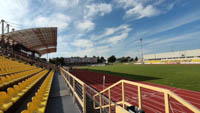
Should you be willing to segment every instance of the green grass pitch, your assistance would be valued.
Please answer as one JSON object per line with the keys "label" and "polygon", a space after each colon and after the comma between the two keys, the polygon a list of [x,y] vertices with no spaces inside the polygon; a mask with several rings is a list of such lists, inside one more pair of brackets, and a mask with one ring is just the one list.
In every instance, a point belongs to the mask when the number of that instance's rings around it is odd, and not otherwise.
{"label": "green grass pitch", "polygon": [[195,91],[200,91],[200,65],[158,65],[144,65],[126,64],[117,64],[113,65],[103,66],[99,66],[91,67],[93,66],[87,67],[80,67],[83,69],[88,69],[90,70],[108,74],[119,76],[135,80],[142,81],[159,84],[166,85],[178,88],[187,89]]}

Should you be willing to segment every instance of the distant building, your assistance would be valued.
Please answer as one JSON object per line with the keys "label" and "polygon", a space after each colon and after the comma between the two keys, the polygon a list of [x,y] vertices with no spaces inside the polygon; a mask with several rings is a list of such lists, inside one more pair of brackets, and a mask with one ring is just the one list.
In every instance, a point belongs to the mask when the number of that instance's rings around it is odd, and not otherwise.
{"label": "distant building", "polygon": [[69,58],[64,58],[65,63],[68,64],[93,64],[97,63],[97,57],[71,57]]}
{"label": "distant building", "polygon": [[200,64],[200,49],[195,49],[197,50],[193,50],[179,51],[174,52],[162,53],[154,54],[144,55],[144,58],[145,64]]}
{"label": "distant building", "polygon": [[173,59],[188,58],[200,58],[200,49],[195,49],[197,50],[190,50],[180,51],[172,52],[162,53],[152,54],[144,55],[144,60],[152,60],[167,59]]}

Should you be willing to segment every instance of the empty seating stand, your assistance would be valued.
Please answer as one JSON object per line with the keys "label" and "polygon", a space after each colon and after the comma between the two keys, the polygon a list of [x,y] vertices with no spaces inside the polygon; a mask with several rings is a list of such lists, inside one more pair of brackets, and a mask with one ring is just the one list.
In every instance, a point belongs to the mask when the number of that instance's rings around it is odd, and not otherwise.
{"label": "empty seating stand", "polygon": [[52,82],[54,73],[55,72],[51,71],[48,76],[42,84],[41,86],[36,93],[34,97],[32,97],[32,101],[27,104],[27,108],[29,109],[22,111],[22,113],[44,113],[45,111],[45,107],[46,109],[47,102],[49,95]]}
{"label": "empty seating stand", "polygon": [[1,77],[0,80],[0,88],[7,86],[18,81],[23,80],[23,79],[33,75],[34,74],[43,70],[40,68],[35,68],[35,69],[28,71],[17,73],[12,74],[5,76]]}
{"label": "empty seating stand", "polygon": [[[51,86],[54,74],[53,70],[49,72],[49,70],[42,68],[41,68],[20,62],[16,60],[9,58],[0,55],[0,113],[10,113],[10,111],[17,112],[12,110],[19,109],[20,112],[27,113],[44,113],[46,108],[47,103],[49,96]],[[20,103],[24,101],[24,99],[28,100],[24,103],[27,108],[26,110],[22,107],[17,104]],[[35,94],[34,96],[31,94]],[[21,109],[17,108],[21,107]]]}
{"label": "empty seating stand", "polygon": [[5,56],[0,56],[0,77],[3,77],[1,76],[6,75],[19,72],[30,70],[35,68],[37,67],[33,66],[27,64],[21,63],[17,61],[15,61],[9,58],[3,57]]}
{"label": "empty seating stand", "polygon": [[0,111],[2,112],[7,110],[19,99],[30,89],[43,77],[45,76],[48,71],[49,70],[45,70],[21,82],[16,85],[13,86],[15,87],[11,87],[7,89],[7,92],[3,91],[0,92]]}

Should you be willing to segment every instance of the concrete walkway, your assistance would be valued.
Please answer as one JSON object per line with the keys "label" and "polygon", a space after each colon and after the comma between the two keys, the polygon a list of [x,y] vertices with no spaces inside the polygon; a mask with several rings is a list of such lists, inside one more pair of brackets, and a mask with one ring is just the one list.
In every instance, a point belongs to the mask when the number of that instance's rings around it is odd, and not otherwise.
{"label": "concrete walkway", "polygon": [[51,86],[50,98],[49,98],[47,106],[46,111],[45,113],[80,113],[78,107],[78,106],[73,104],[73,100],[72,96],[70,96],[69,90],[66,83],[63,78],[60,74],[61,73],[56,72],[54,76],[52,87]]}

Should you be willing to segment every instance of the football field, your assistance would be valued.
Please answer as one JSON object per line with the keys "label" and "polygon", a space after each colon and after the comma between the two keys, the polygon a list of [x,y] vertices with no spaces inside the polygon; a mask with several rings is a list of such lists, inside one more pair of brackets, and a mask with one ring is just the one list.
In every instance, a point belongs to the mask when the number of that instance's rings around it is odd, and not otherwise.
{"label": "football field", "polygon": [[200,65],[154,65],[144,65],[126,64],[113,64],[115,65],[100,66],[80,67],[83,69],[88,69],[88,70],[97,72],[104,73],[130,79],[138,81],[142,81],[147,82],[159,84],[170,86],[178,88],[187,89],[195,91],[200,91]]}

